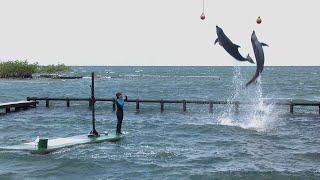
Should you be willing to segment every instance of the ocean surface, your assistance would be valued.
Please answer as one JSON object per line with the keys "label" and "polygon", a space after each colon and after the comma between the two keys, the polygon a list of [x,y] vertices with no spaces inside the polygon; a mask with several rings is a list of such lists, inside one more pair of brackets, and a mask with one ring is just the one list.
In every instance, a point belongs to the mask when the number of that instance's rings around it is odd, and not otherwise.
{"label": "ocean surface", "polygon": [[[123,129],[126,133],[126,138],[118,142],[109,142],[81,145],[62,149],[47,155],[36,155],[23,152],[0,151],[0,179],[92,179],[201,179],[320,179],[320,122],[319,107],[294,107],[295,114],[289,114],[289,106],[278,106],[273,103],[266,105],[265,101],[273,102],[295,100],[320,101],[320,67],[266,67],[257,84],[244,88],[245,83],[250,80],[255,72],[255,67],[236,67],[76,67],[66,74],[87,76],[81,79],[66,80],[56,79],[0,80],[0,102],[6,102],[24,100],[28,97],[73,97],[86,98],[90,97],[90,75],[93,70],[98,77],[95,80],[95,87],[96,98],[113,98],[118,91],[123,92],[131,99],[206,100],[237,100],[248,104],[240,104],[238,114],[232,104],[214,105],[213,113],[209,113],[209,105],[187,104],[187,111],[183,112],[182,104],[164,104],[165,112],[160,112],[160,104],[141,103],[139,113],[135,108],[135,103],[126,103]],[[51,138],[66,137],[75,135],[86,134],[91,130],[91,113],[86,102],[71,102],[71,107],[66,107],[66,102],[50,102],[50,107],[46,108],[44,102],[40,102],[37,108],[5,114],[3,108],[0,113],[0,146],[5,146],[34,141],[37,136]],[[116,119],[111,102],[96,102],[97,131],[115,131]]]}

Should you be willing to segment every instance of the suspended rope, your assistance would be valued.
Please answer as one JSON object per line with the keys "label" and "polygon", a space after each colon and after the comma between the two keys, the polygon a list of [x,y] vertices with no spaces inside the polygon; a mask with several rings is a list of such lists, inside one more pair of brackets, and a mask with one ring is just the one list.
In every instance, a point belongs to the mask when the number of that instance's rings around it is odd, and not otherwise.
{"label": "suspended rope", "polygon": [[203,14],[205,10],[205,0],[203,0]]}

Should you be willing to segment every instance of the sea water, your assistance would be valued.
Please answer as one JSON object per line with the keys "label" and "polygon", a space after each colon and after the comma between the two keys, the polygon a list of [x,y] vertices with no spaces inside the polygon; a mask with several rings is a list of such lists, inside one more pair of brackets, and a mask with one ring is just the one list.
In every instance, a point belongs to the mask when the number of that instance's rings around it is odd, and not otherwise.
{"label": "sea water", "polygon": [[[106,142],[97,144],[89,144],[65,148],[47,155],[34,155],[23,152],[0,152],[0,179],[320,179],[320,124],[319,107],[295,107],[295,113],[290,115],[288,106],[277,106],[274,102],[298,99],[320,101],[320,67],[266,67],[257,83],[245,89],[245,83],[250,80],[255,72],[255,67],[236,67],[73,67],[73,71],[65,73],[69,75],[87,76],[81,79],[64,80],[58,79],[0,80],[0,102],[4,102],[24,100],[28,97],[67,97],[90,98],[90,75],[93,70],[98,77],[95,80],[95,92],[97,98],[113,98],[118,91],[123,92],[131,99],[206,100],[229,101],[227,105],[213,105],[213,113],[209,113],[209,105],[187,104],[187,111],[183,113],[182,104],[164,104],[165,112],[160,112],[160,104],[141,103],[139,113],[135,109],[135,103],[126,103],[123,128],[127,134],[125,139],[115,143]],[[51,138],[65,137],[88,133],[91,129],[91,112],[88,107],[88,102],[71,102],[70,107],[66,107],[66,102],[51,102],[48,109],[41,101],[37,108],[6,114],[0,114],[0,146],[10,145],[33,141],[37,136]],[[116,125],[116,117],[111,102],[96,102],[96,125],[98,131],[114,132]],[[238,113],[232,101],[240,101]]]}

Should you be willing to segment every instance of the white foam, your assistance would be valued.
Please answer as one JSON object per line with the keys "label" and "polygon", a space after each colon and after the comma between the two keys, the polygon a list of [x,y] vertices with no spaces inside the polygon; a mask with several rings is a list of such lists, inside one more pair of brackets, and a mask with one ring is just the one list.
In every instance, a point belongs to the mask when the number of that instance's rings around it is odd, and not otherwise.
{"label": "white foam", "polygon": [[234,67],[233,87],[233,91],[227,101],[235,101],[246,102],[249,104],[240,104],[240,113],[235,113],[234,108],[235,108],[233,104],[229,104],[225,113],[221,114],[218,119],[217,123],[221,125],[232,126],[237,126],[246,129],[253,129],[259,131],[267,131],[272,128],[274,120],[276,119],[276,114],[273,112],[275,107],[271,104],[265,104],[263,95],[261,85],[261,81],[259,77],[256,85],[252,85],[247,88],[243,88],[245,83],[242,77],[241,72],[239,67]]}

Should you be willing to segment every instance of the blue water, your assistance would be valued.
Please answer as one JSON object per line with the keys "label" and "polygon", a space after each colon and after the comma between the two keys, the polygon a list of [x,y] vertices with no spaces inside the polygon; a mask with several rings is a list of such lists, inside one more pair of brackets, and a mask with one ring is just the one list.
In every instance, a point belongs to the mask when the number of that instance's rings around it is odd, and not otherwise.
{"label": "blue water", "polygon": [[[209,105],[187,104],[187,112],[182,112],[182,104],[165,104],[165,111],[161,113],[159,104],[140,103],[140,112],[135,111],[135,103],[126,103],[123,129],[127,134],[125,139],[115,143],[106,142],[98,144],[82,145],[63,149],[47,155],[34,155],[23,152],[0,152],[0,179],[320,179],[320,124],[319,107],[296,107],[294,115],[289,113],[289,107],[263,104],[262,101],[285,101],[293,99],[320,101],[320,67],[266,67],[258,85],[247,88],[242,87],[254,75],[255,67],[74,67],[72,72],[66,74],[89,76],[93,70],[99,77],[95,81],[96,98],[111,98],[119,91],[124,92],[131,99],[239,100],[250,104],[240,105],[239,114],[232,105],[214,105],[213,113],[209,113]],[[44,102],[40,102],[37,108],[6,114],[0,112],[0,140],[1,146],[17,144],[32,141],[38,136],[51,138],[64,137],[88,133],[91,129],[91,113],[86,102],[71,102],[71,107],[67,108],[65,102],[50,102],[50,107],[46,108]],[[90,78],[69,80],[49,79],[15,80],[0,80],[0,102],[24,100],[29,96],[46,97],[79,97],[86,98],[90,96]],[[96,102],[97,129],[101,131],[115,131],[116,121],[111,102]]]}

